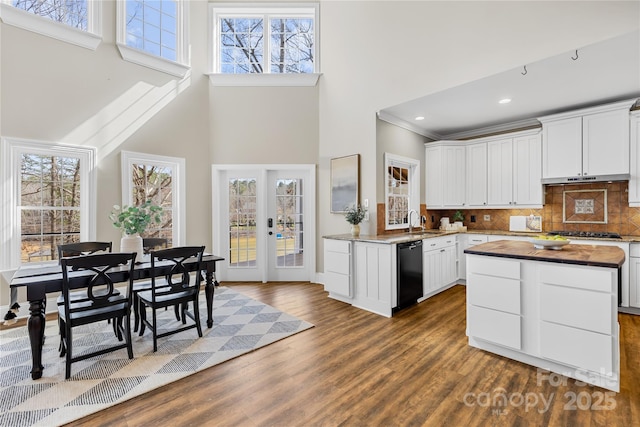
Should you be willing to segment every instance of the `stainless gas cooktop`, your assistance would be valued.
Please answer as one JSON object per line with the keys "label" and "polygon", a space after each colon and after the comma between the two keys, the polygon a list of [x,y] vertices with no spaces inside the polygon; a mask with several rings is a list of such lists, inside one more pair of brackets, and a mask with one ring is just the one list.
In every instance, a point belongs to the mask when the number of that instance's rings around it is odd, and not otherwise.
{"label": "stainless gas cooktop", "polygon": [[559,235],[569,237],[597,238],[621,239],[621,237],[618,233],[606,232],[601,232],[579,231],[551,231],[546,234],[551,235]]}

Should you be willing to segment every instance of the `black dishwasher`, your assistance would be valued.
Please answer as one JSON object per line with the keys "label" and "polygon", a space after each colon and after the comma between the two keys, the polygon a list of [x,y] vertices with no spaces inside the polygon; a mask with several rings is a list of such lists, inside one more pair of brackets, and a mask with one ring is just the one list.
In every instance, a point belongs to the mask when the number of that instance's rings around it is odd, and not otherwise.
{"label": "black dishwasher", "polygon": [[422,241],[415,241],[411,242],[403,243],[397,245],[397,306],[394,310],[394,312],[414,304],[423,296],[423,270]]}

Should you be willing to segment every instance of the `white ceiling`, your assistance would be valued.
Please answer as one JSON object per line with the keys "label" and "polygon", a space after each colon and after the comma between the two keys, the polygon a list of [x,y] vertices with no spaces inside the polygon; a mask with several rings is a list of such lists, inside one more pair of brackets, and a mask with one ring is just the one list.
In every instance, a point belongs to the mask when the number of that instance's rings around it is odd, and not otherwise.
{"label": "white ceiling", "polygon": [[[379,118],[434,139],[456,139],[505,130],[514,129],[538,123],[534,118],[550,114],[620,100],[640,97],[640,31],[577,49],[577,60],[575,50],[534,63],[525,66],[419,98],[380,110]],[[498,104],[499,99],[512,98],[509,104]],[[414,119],[418,116],[424,116],[421,122]]]}

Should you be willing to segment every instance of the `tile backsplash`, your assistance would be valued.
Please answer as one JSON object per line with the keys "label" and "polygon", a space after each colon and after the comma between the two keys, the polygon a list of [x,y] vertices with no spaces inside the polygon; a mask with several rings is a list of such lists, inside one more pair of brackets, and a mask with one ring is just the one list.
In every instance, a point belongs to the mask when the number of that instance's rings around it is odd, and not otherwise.
{"label": "tile backsplash", "polygon": [[[600,183],[562,185],[545,185],[545,206],[541,209],[469,209],[463,210],[465,217],[464,224],[470,230],[509,230],[509,216],[520,215],[526,216],[531,214],[543,216],[543,232],[555,230],[605,232],[613,232],[623,235],[640,236],[640,208],[628,207],[628,182],[617,182],[609,183],[604,182]],[[607,223],[577,222],[563,222],[563,200],[565,190],[573,192],[577,190],[587,190],[598,194],[602,190],[606,190],[607,199],[606,205],[596,200],[593,216],[598,220],[601,216],[601,210],[606,209]],[[421,213],[427,217],[427,228],[438,228],[442,217],[452,217],[456,210],[430,210],[421,204]],[[377,229],[378,234],[389,234],[384,229],[384,203],[377,205],[378,220]],[[488,222],[484,220],[487,215],[491,218]],[[471,216],[475,216],[475,222],[471,222]]]}

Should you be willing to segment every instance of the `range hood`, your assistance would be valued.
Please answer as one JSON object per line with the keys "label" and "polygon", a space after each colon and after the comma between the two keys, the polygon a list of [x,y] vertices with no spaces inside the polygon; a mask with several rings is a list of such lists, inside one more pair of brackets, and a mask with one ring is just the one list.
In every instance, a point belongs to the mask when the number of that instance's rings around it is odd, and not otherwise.
{"label": "range hood", "polygon": [[605,182],[622,181],[626,181],[630,180],[630,174],[611,174],[607,175],[581,176],[566,177],[550,178],[544,178],[541,180],[542,184],[577,184],[595,182]]}

